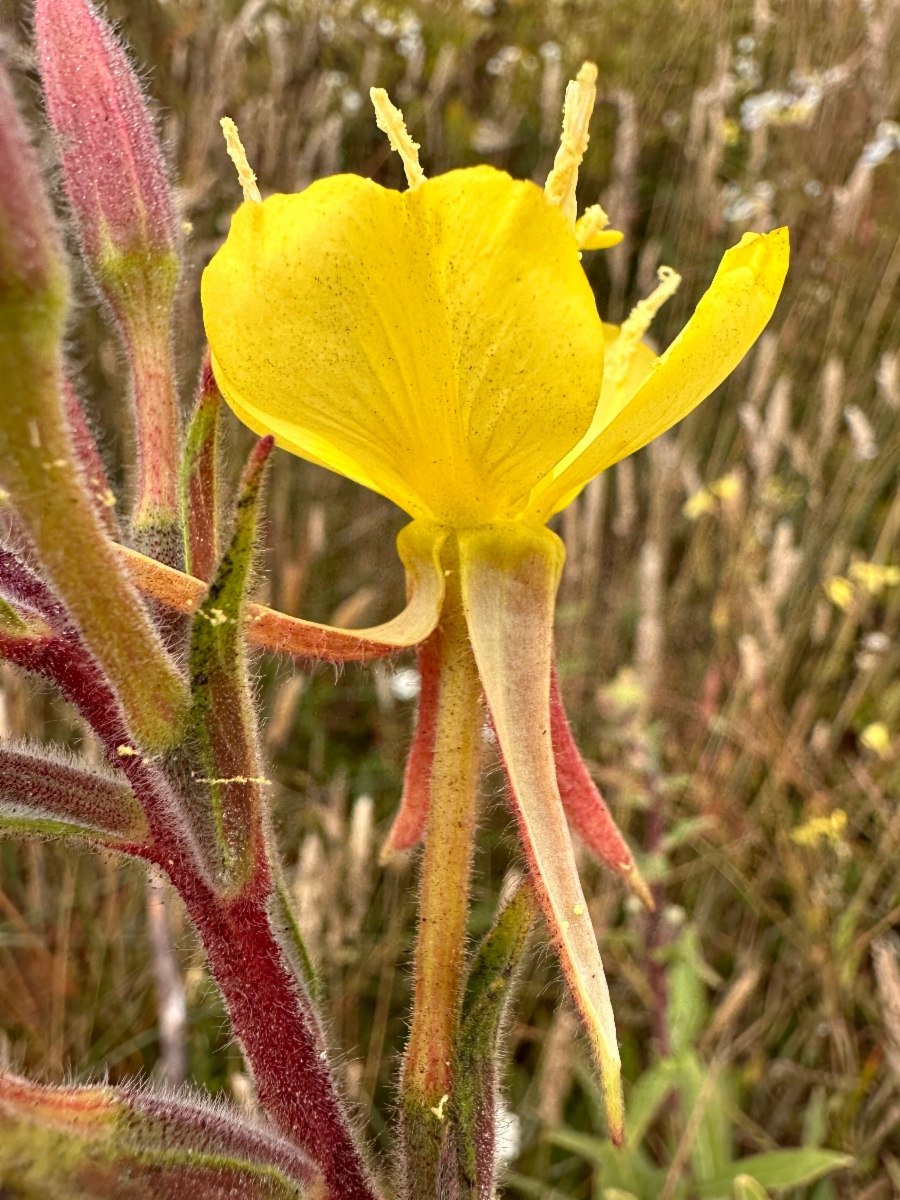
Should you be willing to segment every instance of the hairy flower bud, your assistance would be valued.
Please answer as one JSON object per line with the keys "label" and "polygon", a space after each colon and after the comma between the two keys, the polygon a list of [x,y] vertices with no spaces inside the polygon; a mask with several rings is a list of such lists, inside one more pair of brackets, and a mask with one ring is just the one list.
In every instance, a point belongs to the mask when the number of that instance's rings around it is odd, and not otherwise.
{"label": "hairy flower bud", "polygon": [[36,40],[48,114],[57,136],[66,190],[88,268],[120,328],[132,376],[139,442],[139,493],[134,520],[137,534],[147,550],[167,559],[177,558],[177,473],[179,428],[170,337],[171,313],[179,271],[178,228],[163,158],[150,113],[136,75],[116,37],[88,0],[36,0],[35,13]]}
{"label": "hairy flower bud", "polygon": [[184,684],[120,566],[116,552],[96,516],[75,451],[62,397],[62,348],[68,291],[65,261],[38,168],[6,74],[0,66],[0,286],[0,379],[11,382],[0,412],[0,484],[7,490],[47,573],[119,696],[133,733],[142,746],[155,750],[171,744],[178,736],[180,711],[186,698]]}

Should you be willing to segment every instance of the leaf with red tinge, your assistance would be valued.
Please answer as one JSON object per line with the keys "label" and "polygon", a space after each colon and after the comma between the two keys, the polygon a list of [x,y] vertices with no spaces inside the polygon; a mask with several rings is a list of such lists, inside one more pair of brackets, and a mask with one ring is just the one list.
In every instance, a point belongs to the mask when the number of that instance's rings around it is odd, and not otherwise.
{"label": "leaf with red tinge", "polygon": [[45,748],[0,745],[0,831],[26,836],[65,836],[82,837],[109,845],[137,847],[146,842],[149,832],[146,817],[125,778],[99,768],[87,769],[70,760],[48,757]]}
{"label": "leaf with red tinge", "polygon": [[237,1195],[250,1200],[321,1200],[326,1194],[318,1171],[302,1153],[276,1135],[248,1123],[223,1107],[157,1095],[149,1091],[103,1087],[46,1087],[12,1076],[0,1076],[0,1190],[18,1196],[53,1197],[57,1200],[167,1200],[229,1200]]}
{"label": "leaf with red tinge", "polygon": [[87,489],[94,503],[94,510],[110,537],[116,539],[120,535],[115,514],[115,499],[94,437],[90,429],[81,404],[70,381],[64,377],[62,384],[64,407],[74,450],[82,471]]}
{"label": "leaf with red tinge", "polygon": [[561,541],[548,530],[511,522],[458,533],[463,600],[473,649],[507,771],[523,846],[540,903],[566,978],[589,1035],[601,1073],[610,1137],[619,1143],[624,1133],[620,1062],[613,1013],[596,939],[581,886],[557,782],[550,723],[550,683],[554,602],[564,555]]}
{"label": "leaf with red tinge", "polygon": [[181,467],[181,502],[185,566],[186,573],[206,582],[212,579],[218,562],[219,509],[218,494],[218,475],[219,431],[222,400],[210,366],[208,351],[204,361],[193,414],[188,427]]}
{"label": "leaf with red tinge", "polygon": [[254,717],[247,676],[243,620],[257,539],[263,476],[275,439],[261,438],[248,460],[240,484],[233,536],[205,599],[193,620],[189,658],[192,696],[189,728],[200,770],[194,770],[194,779],[209,799],[207,838],[212,837],[212,875],[223,894],[237,894],[250,875],[257,860],[261,835],[261,770]]}
{"label": "leaf with red tinge", "polygon": [[416,729],[407,759],[399,809],[381,853],[381,864],[389,862],[393,855],[412,848],[421,840],[427,819],[440,690],[440,631],[436,630],[419,648],[418,655],[420,690]]}
{"label": "leaf with red tinge", "polygon": [[551,732],[559,791],[568,819],[584,842],[600,861],[623,878],[648,909],[652,910],[656,907],[652,894],[636,865],[631,850],[617,826],[590,774],[573,739],[560,692],[555,666],[551,675],[550,708]]}

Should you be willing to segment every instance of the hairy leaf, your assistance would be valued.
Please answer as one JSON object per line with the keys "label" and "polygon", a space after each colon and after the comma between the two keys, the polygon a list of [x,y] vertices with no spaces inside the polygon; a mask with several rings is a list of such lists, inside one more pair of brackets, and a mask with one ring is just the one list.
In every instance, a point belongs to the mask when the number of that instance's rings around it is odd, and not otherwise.
{"label": "hairy leaf", "polygon": [[180,484],[185,567],[187,574],[207,582],[213,577],[218,561],[219,508],[218,491],[218,462],[220,417],[222,402],[207,356],[204,362],[194,410],[187,432],[181,467]]}
{"label": "hairy leaf", "polygon": [[193,620],[190,653],[192,701],[190,732],[199,765],[193,780],[210,800],[207,835],[213,842],[212,870],[225,894],[240,891],[254,864],[260,829],[261,777],[253,713],[247,679],[243,623],[247,589],[255,551],[263,471],[275,440],[263,438],[251,455],[241,481],[233,536],[204,601]]}
{"label": "hairy leaf", "polygon": [[71,761],[48,757],[30,746],[0,746],[0,830],[23,834],[84,837],[106,843],[143,844],[148,836],[147,820],[127,781],[107,771],[85,769]]}
{"label": "hairy leaf", "polygon": [[538,909],[537,899],[529,883],[524,882],[503,910],[479,948],[472,966],[464,995],[450,1110],[457,1132],[460,1170],[466,1196],[474,1200],[490,1200],[494,1193],[495,1157],[495,1114],[497,1103],[497,1070],[502,1020],[509,1001],[515,976],[522,963],[530,934]]}
{"label": "hairy leaf", "polygon": [[51,1088],[10,1076],[0,1076],[0,1191],[31,1200],[53,1196],[59,1200],[161,1200],[223,1200],[240,1195],[248,1200],[317,1200],[325,1194],[316,1168],[295,1148],[264,1129],[251,1126],[227,1109],[141,1091],[94,1087]]}

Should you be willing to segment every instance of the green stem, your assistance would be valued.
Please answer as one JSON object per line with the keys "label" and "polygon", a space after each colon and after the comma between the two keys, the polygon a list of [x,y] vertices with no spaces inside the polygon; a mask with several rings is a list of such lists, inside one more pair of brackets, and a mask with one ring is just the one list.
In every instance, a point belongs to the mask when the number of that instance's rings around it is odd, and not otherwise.
{"label": "green stem", "polygon": [[411,1031],[404,1062],[402,1090],[409,1195],[436,1196],[442,1157],[447,1164],[453,1159],[445,1138],[448,1116],[446,1100],[452,1088],[451,1065],[455,1057],[459,1019],[479,775],[483,708],[481,684],[469,641],[460,593],[458,569],[454,554],[440,626],[440,695],[419,897],[419,932],[415,964],[415,987]]}

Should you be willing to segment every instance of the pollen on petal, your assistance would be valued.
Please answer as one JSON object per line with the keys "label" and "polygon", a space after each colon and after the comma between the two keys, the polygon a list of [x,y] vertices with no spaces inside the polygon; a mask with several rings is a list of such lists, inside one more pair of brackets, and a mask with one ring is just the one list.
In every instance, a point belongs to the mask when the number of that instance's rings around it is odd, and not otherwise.
{"label": "pollen on petal", "polygon": [[388,137],[391,148],[401,156],[409,188],[414,189],[424,182],[426,177],[420,165],[418,153],[420,146],[412,140],[406,127],[402,111],[391,102],[386,90],[372,87],[369,92],[375,111],[377,125]]}

